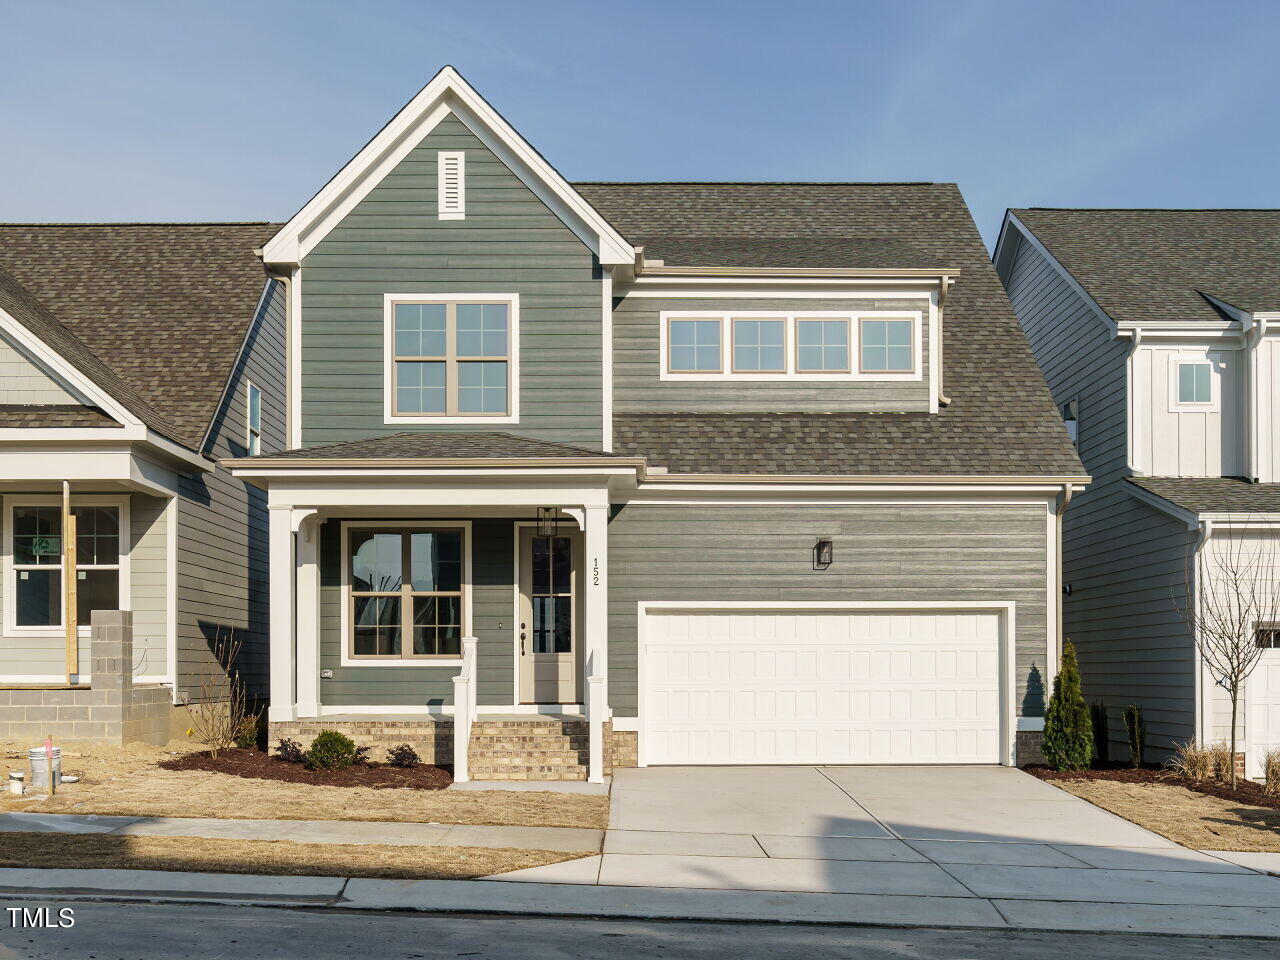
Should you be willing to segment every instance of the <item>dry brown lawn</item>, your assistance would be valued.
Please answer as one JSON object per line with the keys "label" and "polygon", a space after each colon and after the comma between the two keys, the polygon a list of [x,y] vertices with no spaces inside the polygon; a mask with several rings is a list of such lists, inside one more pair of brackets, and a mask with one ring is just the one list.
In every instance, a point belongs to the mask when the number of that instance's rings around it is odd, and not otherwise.
{"label": "dry brown lawn", "polygon": [[[30,796],[20,799],[0,794],[0,812],[31,812],[142,816],[309,820],[347,820],[605,828],[608,822],[608,797],[542,791],[439,791],[320,786],[251,779],[201,771],[165,771],[155,766],[161,760],[196,749],[189,741],[176,741],[163,748],[135,745],[116,747],[99,744],[71,744],[63,749],[63,772],[80,774],[81,783],[64,785],[53,798]],[[0,743],[9,768],[25,769],[25,744]]]}
{"label": "dry brown lawn", "polygon": [[1129,783],[1099,780],[1053,780],[1052,784],[1141,826],[1189,848],[1237,851],[1280,852],[1280,810],[1242,804],[1208,796],[1177,785],[1150,783]]}
{"label": "dry brown lawn", "polygon": [[179,871],[245,874],[464,880],[580,858],[586,854],[503,848],[310,844],[287,841],[220,840],[185,837],[141,837],[31,833],[6,833],[0,846],[0,868],[18,867]]}

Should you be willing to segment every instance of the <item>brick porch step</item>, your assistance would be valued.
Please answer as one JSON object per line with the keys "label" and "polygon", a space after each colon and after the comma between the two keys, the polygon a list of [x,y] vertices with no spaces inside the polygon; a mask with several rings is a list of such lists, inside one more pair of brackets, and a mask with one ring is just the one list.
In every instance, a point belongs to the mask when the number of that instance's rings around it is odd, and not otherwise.
{"label": "brick porch step", "polygon": [[479,717],[473,724],[469,752],[471,776],[476,779],[516,780],[585,780],[587,773],[589,737],[587,722],[575,718],[530,716],[503,718]]}

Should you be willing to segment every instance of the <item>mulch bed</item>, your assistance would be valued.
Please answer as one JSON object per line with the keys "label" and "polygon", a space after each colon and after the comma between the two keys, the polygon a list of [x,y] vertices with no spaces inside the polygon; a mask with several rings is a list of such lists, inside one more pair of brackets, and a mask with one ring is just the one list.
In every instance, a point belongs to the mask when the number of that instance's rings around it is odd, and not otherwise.
{"label": "mulch bed", "polygon": [[1045,781],[1100,780],[1142,784],[1146,783],[1182,786],[1200,793],[1231,802],[1280,810],[1280,796],[1270,796],[1265,793],[1261,785],[1249,780],[1240,779],[1233,790],[1229,784],[1215,780],[1201,781],[1188,780],[1168,768],[1153,766],[1136,769],[1129,766],[1061,772],[1040,766],[1025,767],[1026,772]]}
{"label": "mulch bed", "polygon": [[376,763],[356,764],[343,769],[325,770],[312,770],[299,763],[291,763],[257,750],[237,749],[220,751],[216,759],[207,751],[197,752],[162,761],[157,765],[163,769],[177,771],[196,771],[220,773],[247,778],[327,786],[372,788],[377,789],[403,788],[439,790],[447,787],[453,782],[451,772],[436,766],[421,764],[405,768]]}

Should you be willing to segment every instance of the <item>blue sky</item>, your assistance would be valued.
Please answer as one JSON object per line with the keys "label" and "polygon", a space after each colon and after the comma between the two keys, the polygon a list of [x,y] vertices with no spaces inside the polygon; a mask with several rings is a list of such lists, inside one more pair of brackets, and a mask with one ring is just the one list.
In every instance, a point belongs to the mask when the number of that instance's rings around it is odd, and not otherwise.
{"label": "blue sky", "polygon": [[1274,47],[1280,28],[1280,3],[1004,0],[863,2],[649,1],[643,3],[272,0],[268,3],[0,1],[7,42],[0,120],[0,221],[286,219],[445,63],[452,63],[570,179],[946,180],[958,182],[989,242],[1007,205],[1280,207],[1275,171],[1280,150]]}

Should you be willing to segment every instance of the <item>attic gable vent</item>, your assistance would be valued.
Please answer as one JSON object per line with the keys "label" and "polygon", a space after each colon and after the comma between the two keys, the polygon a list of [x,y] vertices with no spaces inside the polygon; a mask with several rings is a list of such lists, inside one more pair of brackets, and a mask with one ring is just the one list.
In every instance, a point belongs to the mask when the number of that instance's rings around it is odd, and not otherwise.
{"label": "attic gable vent", "polygon": [[439,152],[437,156],[438,172],[438,217],[442,220],[465,218],[465,152]]}

